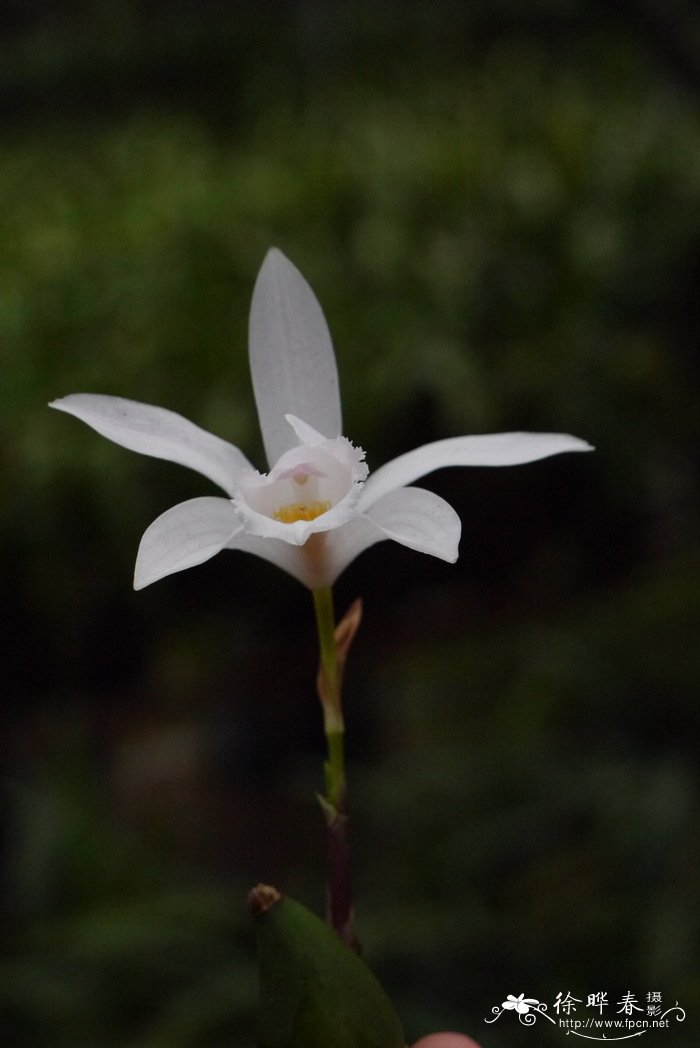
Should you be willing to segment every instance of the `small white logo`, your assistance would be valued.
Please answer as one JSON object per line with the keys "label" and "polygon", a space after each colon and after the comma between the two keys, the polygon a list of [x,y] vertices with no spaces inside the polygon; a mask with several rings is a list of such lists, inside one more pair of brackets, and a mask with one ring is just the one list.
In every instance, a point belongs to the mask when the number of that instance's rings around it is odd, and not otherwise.
{"label": "small white logo", "polygon": [[532,1006],[538,1006],[540,1002],[533,998],[525,998],[523,993],[516,997],[509,994],[506,1000],[502,1004],[502,1009],[509,1010],[514,1010],[520,1014],[527,1014]]}

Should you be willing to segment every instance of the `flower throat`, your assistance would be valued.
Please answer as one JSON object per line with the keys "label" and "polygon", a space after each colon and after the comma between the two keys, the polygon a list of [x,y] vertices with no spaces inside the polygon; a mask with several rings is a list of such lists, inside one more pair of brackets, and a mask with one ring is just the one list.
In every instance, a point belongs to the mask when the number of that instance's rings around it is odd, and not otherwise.
{"label": "flower throat", "polygon": [[275,519],[283,523],[290,524],[299,521],[311,521],[326,512],[331,508],[331,503],[329,499],[325,501],[314,501],[307,503],[292,503],[281,507],[275,511],[273,515]]}

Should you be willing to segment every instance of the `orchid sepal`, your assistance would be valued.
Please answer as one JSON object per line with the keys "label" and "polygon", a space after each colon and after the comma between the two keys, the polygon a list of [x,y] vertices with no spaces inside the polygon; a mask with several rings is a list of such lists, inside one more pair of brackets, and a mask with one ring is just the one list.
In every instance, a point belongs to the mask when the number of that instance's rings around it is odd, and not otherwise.
{"label": "orchid sepal", "polygon": [[338,437],[342,431],[341,406],[336,362],[330,334],[324,314],[312,290],[298,269],[277,248],[271,248],[265,257],[254,287],[249,324],[249,358],[254,394],[268,463],[272,467],[295,442],[285,424],[285,415],[292,414],[304,419],[315,428],[331,437]]}
{"label": "orchid sepal", "polygon": [[593,451],[592,446],[585,441],[567,434],[548,433],[507,432],[503,433],[454,437],[426,444],[393,459],[372,473],[364,487],[359,508],[365,511],[387,493],[410,484],[414,481],[440,469],[455,466],[498,467],[522,465],[566,452]]}
{"label": "orchid sepal", "polygon": [[125,448],[188,467],[205,476],[230,495],[236,490],[236,479],[241,470],[253,469],[246,456],[234,445],[202,429],[184,417],[167,409],[114,396],[91,394],[71,394],[51,402],[49,406],[78,418],[103,436]]}

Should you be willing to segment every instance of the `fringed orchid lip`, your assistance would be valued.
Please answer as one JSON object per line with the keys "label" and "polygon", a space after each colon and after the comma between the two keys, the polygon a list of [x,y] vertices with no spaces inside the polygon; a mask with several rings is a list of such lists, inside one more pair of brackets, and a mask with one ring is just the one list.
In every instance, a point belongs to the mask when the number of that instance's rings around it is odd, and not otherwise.
{"label": "fringed orchid lip", "polygon": [[288,416],[288,422],[306,441],[284,453],[267,475],[251,471],[242,471],[238,478],[233,504],[246,532],[251,535],[279,540],[295,545],[303,545],[311,534],[340,527],[354,516],[362,484],[367,475],[364,453],[344,438],[328,439],[294,416]]}
{"label": "fringed orchid lip", "polygon": [[165,512],[143,533],[133,581],[137,590],[163,577],[208,560],[223,549],[246,551],[272,562],[312,589],[329,586],[362,551],[385,538],[450,562],[457,560],[461,523],[453,508],[433,492],[411,486],[414,481],[447,466],[509,466],[530,462],[556,454],[592,450],[584,440],[562,433],[507,433],[447,438],[407,452],[368,475],[363,452],[343,436],[337,369],[331,339],[323,312],[306,280],[281,252],[273,248],[266,255],[254,288],[249,325],[249,356],[253,389],[270,472],[259,474],[239,449],[168,410],[110,396],[74,394],[52,402],[51,406],[75,416],[109,439],[129,449],[184,465],[201,473],[223,489],[228,498],[205,496],[182,503]]}

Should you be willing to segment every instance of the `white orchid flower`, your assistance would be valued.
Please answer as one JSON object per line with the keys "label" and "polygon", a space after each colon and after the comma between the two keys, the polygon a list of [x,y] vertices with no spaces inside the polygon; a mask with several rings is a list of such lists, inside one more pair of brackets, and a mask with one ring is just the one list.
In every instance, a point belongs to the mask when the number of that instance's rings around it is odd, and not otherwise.
{"label": "white orchid flower", "polygon": [[104,436],[126,448],[193,468],[223,489],[227,497],[204,496],[181,503],[162,514],[143,534],[136,562],[134,585],[138,590],[166,576],[204,562],[225,548],[253,553],[285,570],[313,591],[328,587],[363,550],[386,538],[452,563],[457,559],[461,525],[453,508],[435,493],[410,485],[419,478],[447,466],[508,466],[530,462],[563,452],[591,450],[586,442],[570,435],[545,433],[511,433],[454,437],[425,445],[396,458],[369,475],[363,452],[342,435],[341,410],[336,364],[331,339],[322,310],[306,280],[280,251],[272,248],[266,256],[254,287],[249,326],[249,355],[254,393],[270,472],[258,473],[239,449],[168,410],[110,396],[77,393],[52,402],[52,407],[76,416]]}

